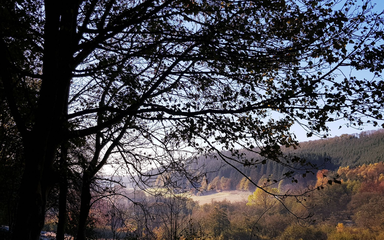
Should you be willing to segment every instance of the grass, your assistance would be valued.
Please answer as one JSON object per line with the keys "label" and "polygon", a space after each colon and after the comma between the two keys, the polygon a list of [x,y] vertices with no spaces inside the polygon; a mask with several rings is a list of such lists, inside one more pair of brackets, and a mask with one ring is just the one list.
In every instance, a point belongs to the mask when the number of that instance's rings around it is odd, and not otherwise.
{"label": "grass", "polygon": [[192,196],[191,198],[195,201],[197,201],[200,205],[212,203],[210,202],[217,202],[221,201],[226,200],[233,203],[236,202],[243,202],[248,201],[248,196],[253,193],[246,191],[240,191],[237,190],[233,191],[225,191],[217,193],[207,195],[199,196]]}

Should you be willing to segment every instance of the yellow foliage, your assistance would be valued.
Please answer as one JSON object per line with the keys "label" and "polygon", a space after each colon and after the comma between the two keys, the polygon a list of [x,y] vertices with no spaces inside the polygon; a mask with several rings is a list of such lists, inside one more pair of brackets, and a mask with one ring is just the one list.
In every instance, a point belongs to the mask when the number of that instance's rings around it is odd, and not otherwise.
{"label": "yellow foliage", "polygon": [[379,182],[380,182],[384,181],[384,175],[382,172],[379,177]]}
{"label": "yellow foliage", "polygon": [[268,188],[264,189],[266,190],[270,193],[266,193],[263,189],[259,188],[257,188],[254,192],[253,194],[248,197],[248,201],[247,205],[250,206],[259,206],[264,208],[265,209],[271,207],[276,204],[277,200],[274,196],[274,194],[278,194],[278,189],[276,188]]}
{"label": "yellow foliage", "polygon": [[343,232],[344,230],[344,224],[342,223],[338,223],[337,227],[336,225],[337,232]]}

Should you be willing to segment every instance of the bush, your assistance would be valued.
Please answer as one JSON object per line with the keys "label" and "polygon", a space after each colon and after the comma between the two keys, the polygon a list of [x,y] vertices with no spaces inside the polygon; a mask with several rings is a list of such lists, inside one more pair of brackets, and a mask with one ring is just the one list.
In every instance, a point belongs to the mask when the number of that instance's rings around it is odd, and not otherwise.
{"label": "bush", "polygon": [[280,237],[280,240],[300,240],[298,239],[307,240],[314,240],[312,239],[321,240],[327,240],[327,234],[320,230],[318,230],[313,226],[303,226],[298,224],[294,224],[286,228]]}
{"label": "bush", "polygon": [[377,240],[380,238],[377,238],[375,233],[367,229],[358,229],[346,228],[341,232],[336,232],[336,231],[329,234],[328,239],[329,240]]}

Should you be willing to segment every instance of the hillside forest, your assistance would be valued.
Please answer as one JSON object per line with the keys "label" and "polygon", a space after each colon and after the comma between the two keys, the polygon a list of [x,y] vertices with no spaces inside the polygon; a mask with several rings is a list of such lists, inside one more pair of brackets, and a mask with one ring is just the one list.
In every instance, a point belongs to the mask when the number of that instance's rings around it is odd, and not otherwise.
{"label": "hillside forest", "polygon": [[[244,177],[226,168],[222,168],[218,171],[211,171],[201,183],[199,188],[188,189],[184,192],[167,192],[162,186],[160,177],[154,180],[152,190],[146,192],[116,185],[109,185],[111,194],[107,196],[97,195],[97,189],[93,189],[92,207],[87,222],[87,236],[91,239],[229,239],[237,240],[247,239],[284,240],[309,239],[339,240],[344,239],[375,240],[384,239],[384,130],[372,132],[364,132],[358,135],[343,135],[339,137],[302,143],[295,153],[313,163],[320,164],[315,173],[296,177],[297,181],[288,182],[287,180],[274,181],[273,174],[279,175],[285,170],[276,168],[271,164],[264,164],[259,169],[254,166],[240,169],[265,189],[274,195],[267,194],[260,188],[256,188]],[[12,182],[6,179],[6,166],[2,166],[1,183],[8,182],[1,185],[1,203],[0,220],[3,225],[12,218]],[[248,200],[236,202],[228,200],[201,205],[190,198],[194,195],[207,195],[233,190],[249,192]],[[74,187],[68,198],[69,220],[66,231],[68,237],[76,234],[79,194]],[[57,196],[51,196],[44,231],[56,232],[58,213]],[[202,160],[207,167],[212,167],[217,160],[213,157]]]}
{"label": "hillside forest", "polygon": [[[303,187],[315,184],[317,170],[324,169],[335,171],[340,167],[349,167],[353,168],[367,164],[382,162],[384,161],[384,130],[370,131],[363,132],[357,135],[349,135],[345,134],[337,137],[305,142],[300,143],[300,147],[296,149],[291,148],[282,150],[288,158],[299,158],[304,160],[311,164],[311,167],[302,169],[294,169],[295,179],[283,178],[284,174],[292,170],[289,166],[285,167],[277,162],[271,161],[260,162],[259,165],[248,166],[239,163],[233,167],[225,164],[220,164],[218,160],[214,157],[202,157],[199,164],[208,170],[206,176],[201,183],[200,190],[204,190],[204,192],[234,190],[242,190],[255,191],[255,186],[246,179],[255,180],[256,184],[261,179],[267,179],[268,183],[277,183],[292,188]],[[159,176],[154,185],[161,187],[163,176]],[[253,154],[248,154],[247,157],[252,158],[258,158]],[[198,192],[195,194],[202,194]]]}

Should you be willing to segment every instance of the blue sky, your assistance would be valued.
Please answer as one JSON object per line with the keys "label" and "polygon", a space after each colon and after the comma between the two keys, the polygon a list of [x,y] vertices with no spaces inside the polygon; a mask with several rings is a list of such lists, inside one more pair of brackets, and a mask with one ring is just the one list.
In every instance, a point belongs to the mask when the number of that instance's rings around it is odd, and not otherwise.
{"label": "blue sky", "polygon": [[375,9],[375,10],[380,11],[384,10],[384,1],[382,0],[372,0],[372,3],[376,4]]}
{"label": "blue sky", "polygon": [[[330,133],[330,137],[341,136],[339,135],[346,134],[350,134],[359,133],[363,131],[376,130],[380,129],[380,127],[374,127],[371,125],[367,124],[359,128],[356,128],[348,127],[346,121],[336,121],[338,122],[329,123],[328,125],[331,129]],[[299,126],[297,125],[292,128],[292,130],[296,135],[299,141],[303,141],[314,140],[320,139],[320,137],[314,136],[310,138],[306,138],[306,132]],[[384,0],[371,0],[372,4],[374,4],[374,11],[376,12],[380,12],[384,11]],[[357,76],[364,77],[361,75],[355,74]],[[384,121],[381,121],[380,124],[384,122]]]}
{"label": "blue sky", "polygon": [[[348,122],[342,121],[332,123],[328,124],[331,130],[329,133],[331,135],[328,137],[333,137],[342,135],[343,134],[352,134],[359,133],[363,131],[375,130],[382,129],[379,127],[374,127],[371,125],[366,125],[362,127],[358,128],[347,127],[346,124]],[[320,137],[316,136],[310,137],[312,138],[307,138],[306,133],[300,126],[296,125],[297,126],[293,126],[292,130],[295,134],[300,142],[321,139]],[[339,126],[341,126],[340,130]]]}

